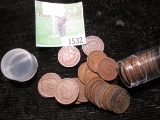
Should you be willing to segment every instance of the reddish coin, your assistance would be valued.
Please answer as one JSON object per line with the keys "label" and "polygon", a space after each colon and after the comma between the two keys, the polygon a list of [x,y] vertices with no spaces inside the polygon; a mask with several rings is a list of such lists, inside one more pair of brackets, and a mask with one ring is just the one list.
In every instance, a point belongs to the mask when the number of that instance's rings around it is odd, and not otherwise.
{"label": "reddish coin", "polygon": [[59,75],[55,73],[48,73],[44,75],[43,75],[39,81],[38,84],[38,90],[40,94],[44,97],[54,97],[54,93],[55,87],[57,83],[57,82],[61,81],[61,79]]}
{"label": "reddish coin", "polygon": [[88,55],[93,51],[98,50],[103,51],[104,49],[104,44],[102,40],[103,39],[98,38],[100,37],[94,36],[90,36],[86,38],[86,44],[82,45],[82,49],[85,54]]}
{"label": "reddish coin", "polygon": [[78,49],[76,47],[72,46],[65,46],[61,48],[58,53],[58,59],[61,65],[65,66],[66,67],[73,67],[74,66],[79,62],[80,58],[80,53]]}
{"label": "reddish coin", "polygon": [[98,67],[99,62],[104,58],[108,57],[107,56],[104,52],[98,50],[94,50],[96,51],[91,52],[88,57],[87,60],[88,67],[93,71],[97,73]]}
{"label": "reddish coin", "polygon": [[85,83],[89,82],[92,78],[99,77],[97,73],[95,73],[88,68],[90,67],[87,66],[84,72],[84,79]]}
{"label": "reddish coin", "polygon": [[58,102],[65,105],[73,103],[77,98],[79,94],[79,88],[77,83],[72,79],[62,79],[62,81],[58,82],[55,90],[55,97]]}
{"label": "reddish coin", "polygon": [[117,68],[117,64],[116,61],[111,58],[107,57],[103,59],[99,62],[98,68],[98,72],[99,76],[108,81],[110,81],[114,79],[115,79],[118,74]]}
{"label": "reddish coin", "polygon": [[73,78],[78,85],[79,87],[79,95],[76,101],[81,103],[82,102],[88,102],[88,100],[85,95],[84,90],[85,85],[78,79],[80,78]]}
{"label": "reddish coin", "polygon": [[84,71],[87,66],[87,62],[85,62],[81,64],[78,69],[78,76],[80,80],[83,84],[85,84],[84,77]]}

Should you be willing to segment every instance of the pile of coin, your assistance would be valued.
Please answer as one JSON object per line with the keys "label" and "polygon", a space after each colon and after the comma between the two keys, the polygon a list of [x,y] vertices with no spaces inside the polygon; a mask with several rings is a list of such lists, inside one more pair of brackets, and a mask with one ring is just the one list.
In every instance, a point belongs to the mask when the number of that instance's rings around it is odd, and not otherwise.
{"label": "pile of coin", "polygon": [[[82,49],[87,56],[87,60],[79,66],[78,71],[78,78],[64,78],[62,79],[58,74],[54,73],[48,73],[42,76],[38,84],[38,90],[41,95],[46,98],[51,97],[55,97],[55,98],[58,102],[62,104],[67,105],[74,103],[75,104],[79,104],[90,101],[96,105],[100,108],[102,108],[105,110],[109,110],[114,112],[118,114],[122,113],[128,108],[130,101],[130,97],[127,91],[124,89],[116,85],[111,85],[106,82],[106,81],[110,81],[115,79],[118,73],[117,70],[117,64],[115,60],[109,57],[103,52],[104,48],[104,46],[103,42],[99,37],[95,36],[90,36],[86,38],[86,43],[88,44],[82,45]],[[62,65],[66,67],[72,67],[76,65],[78,63],[80,59],[80,55],[79,51],[76,47],[72,46],[67,46],[61,48],[58,54],[58,59],[61,65]]]}
{"label": "pile of coin", "polygon": [[85,85],[78,79],[80,78],[65,78],[61,79],[61,78],[58,74],[54,73],[48,73],[44,75],[43,75],[39,81],[38,84],[38,90],[40,94],[41,95],[46,98],[53,97],[60,103],[64,105],[75,104],[79,104],[84,103],[90,101],[99,107],[105,110],[109,110],[119,114],[123,113],[128,108],[130,101],[130,97],[127,91],[119,86],[115,85],[111,85],[106,82],[101,78],[97,76],[90,79]]}
{"label": "pile of coin", "polygon": [[115,113],[120,114],[124,112],[128,108],[130,101],[130,97],[127,91],[119,86],[115,85],[111,85],[106,82],[102,79],[98,77],[94,78],[92,78],[85,86],[85,94],[86,96],[89,100],[100,108],[104,108],[102,109],[113,111]]}
{"label": "pile of coin", "polygon": [[144,83],[155,77],[156,78],[159,73],[160,75],[160,71],[158,67],[159,62],[158,61],[156,58],[156,57],[158,53],[154,50],[148,50],[148,51],[141,54],[133,55],[119,62],[118,62],[120,77],[121,75],[122,81],[127,85],[125,86],[132,87],[137,86],[142,83]]}
{"label": "pile of coin", "polygon": [[98,50],[94,50],[96,51],[93,51],[89,54],[87,58],[87,62],[85,62],[80,65],[78,69],[78,76],[82,83],[86,84],[91,78],[97,77],[99,76],[105,80],[108,81],[114,80],[117,77],[118,73],[117,69],[117,65],[116,61],[109,57],[107,57],[107,55],[103,52]]}
{"label": "pile of coin", "polygon": [[85,95],[84,92],[84,84],[80,82],[79,78],[65,78],[61,79],[61,78],[58,74],[54,73],[48,73],[44,75],[43,75],[39,81],[38,84],[38,90],[40,94],[41,95],[46,98],[53,97],[60,103],[65,105],[67,104],[71,104],[73,103],[78,104],[86,102],[88,102],[88,100]]}

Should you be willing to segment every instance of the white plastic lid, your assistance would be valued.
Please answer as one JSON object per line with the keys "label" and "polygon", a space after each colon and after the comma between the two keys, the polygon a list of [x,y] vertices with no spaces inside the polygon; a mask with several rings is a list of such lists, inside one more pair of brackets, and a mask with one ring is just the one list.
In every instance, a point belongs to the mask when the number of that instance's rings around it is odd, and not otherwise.
{"label": "white plastic lid", "polygon": [[13,49],[7,52],[3,57],[1,61],[1,70],[4,75],[5,76],[10,79],[13,80],[20,81],[18,82],[23,82],[28,80],[32,78],[35,74],[37,70],[38,64],[36,58],[31,54],[27,51],[26,50],[19,48],[15,48],[17,49]]}

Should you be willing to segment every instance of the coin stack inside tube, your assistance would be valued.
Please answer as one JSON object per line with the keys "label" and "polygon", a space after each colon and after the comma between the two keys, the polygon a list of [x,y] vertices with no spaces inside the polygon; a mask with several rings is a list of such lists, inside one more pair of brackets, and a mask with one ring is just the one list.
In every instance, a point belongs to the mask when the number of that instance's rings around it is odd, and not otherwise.
{"label": "coin stack inside tube", "polygon": [[152,79],[157,77],[157,75],[160,75],[160,68],[157,67],[160,66],[158,60],[157,61],[156,56],[160,53],[158,53],[154,50],[150,50],[141,54],[133,55],[123,60],[118,62],[119,69],[120,75],[122,79],[126,86],[131,87],[138,86],[140,84],[147,82]]}

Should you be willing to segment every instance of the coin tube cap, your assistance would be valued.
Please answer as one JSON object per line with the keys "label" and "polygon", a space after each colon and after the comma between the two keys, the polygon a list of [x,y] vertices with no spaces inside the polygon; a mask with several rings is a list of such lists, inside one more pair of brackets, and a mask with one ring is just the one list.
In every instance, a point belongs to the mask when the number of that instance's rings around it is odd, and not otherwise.
{"label": "coin tube cap", "polygon": [[5,77],[9,78],[10,80],[14,80],[20,82],[28,81],[30,79],[34,76],[37,70],[38,64],[36,59],[34,55],[30,54],[29,52],[25,50],[20,48],[15,48],[17,49],[13,49],[7,52],[3,57],[1,61],[1,70]]}

